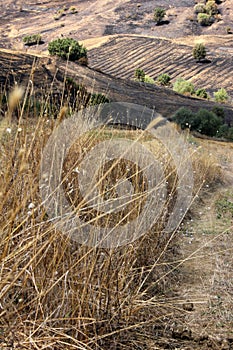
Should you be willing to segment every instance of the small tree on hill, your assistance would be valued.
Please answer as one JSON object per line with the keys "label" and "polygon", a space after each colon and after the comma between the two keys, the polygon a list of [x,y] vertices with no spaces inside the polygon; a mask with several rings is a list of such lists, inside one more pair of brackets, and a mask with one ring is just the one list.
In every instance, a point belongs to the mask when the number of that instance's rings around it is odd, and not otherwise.
{"label": "small tree on hill", "polygon": [[183,129],[189,128],[191,129],[195,128],[194,121],[195,117],[195,113],[194,113],[189,109],[185,107],[182,107],[176,111],[173,117],[173,120]]}
{"label": "small tree on hill", "polygon": [[201,97],[199,98],[207,99],[208,97],[208,95],[205,89],[204,88],[200,88],[196,90],[196,96]]}
{"label": "small tree on hill", "polygon": [[160,75],[159,75],[157,79],[157,81],[160,85],[165,86],[169,86],[170,84],[171,78],[168,74],[164,73]]}
{"label": "small tree on hill", "polygon": [[75,40],[71,38],[59,38],[49,43],[48,48],[50,55],[56,55],[64,59],[67,59],[71,61],[75,61],[80,59],[84,57],[85,59],[87,56],[87,51],[85,47],[84,47]]}
{"label": "small tree on hill", "polygon": [[205,44],[200,43],[198,44],[196,44],[193,49],[193,56],[196,60],[200,62],[200,61],[206,57],[206,49],[204,45]]}
{"label": "small tree on hill", "polygon": [[205,13],[206,10],[205,5],[206,4],[200,3],[196,4],[194,7],[194,11],[196,14],[201,13]]}
{"label": "small tree on hill", "polygon": [[213,19],[212,19],[211,15],[204,13],[198,13],[197,19],[199,24],[202,26],[209,26],[213,23]]}
{"label": "small tree on hill", "polygon": [[216,92],[214,92],[214,97],[216,102],[218,102],[223,103],[227,101],[229,97],[226,90],[223,88],[220,89]]}
{"label": "small tree on hill", "polygon": [[40,34],[34,34],[32,35],[28,35],[23,37],[23,41],[25,45],[30,46],[38,44],[41,44],[42,42],[42,38]]}
{"label": "small tree on hill", "polygon": [[173,90],[181,94],[187,95],[191,95],[195,94],[195,90],[194,86],[191,82],[186,80],[182,78],[178,78],[175,82],[173,86]]}
{"label": "small tree on hill", "polygon": [[154,19],[157,24],[160,24],[162,21],[166,13],[165,9],[161,8],[156,8],[154,11]]}
{"label": "small tree on hill", "polygon": [[143,69],[139,68],[138,67],[135,71],[134,75],[136,80],[143,82],[145,81],[145,73]]}
{"label": "small tree on hill", "polygon": [[203,134],[210,136],[216,136],[218,130],[222,124],[222,119],[219,117],[214,113],[205,109],[202,108],[196,113],[194,121],[198,124],[198,127],[195,129],[198,131]]}
{"label": "small tree on hill", "polygon": [[207,2],[206,5],[206,12],[210,15],[212,15],[210,16],[214,15],[218,13],[218,8],[216,3],[214,2],[216,1],[211,1],[211,0]]}
{"label": "small tree on hill", "polygon": [[149,75],[145,75],[144,83],[145,82],[146,83],[155,84],[155,80],[151,77]]}

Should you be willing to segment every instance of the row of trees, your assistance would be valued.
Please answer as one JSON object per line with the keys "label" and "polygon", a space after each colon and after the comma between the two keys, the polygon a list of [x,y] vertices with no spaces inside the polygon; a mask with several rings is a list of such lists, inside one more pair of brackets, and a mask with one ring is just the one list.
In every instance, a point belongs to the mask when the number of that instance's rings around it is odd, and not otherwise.
{"label": "row of trees", "polygon": [[[173,90],[181,94],[192,96],[196,96],[200,98],[206,99],[210,98],[207,92],[204,88],[199,88],[196,90],[192,82],[189,81],[182,78],[178,78],[174,83],[173,86]],[[134,74],[136,82],[137,81],[146,83],[157,84],[170,87],[172,85],[171,82],[171,78],[168,74],[164,73],[158,76],[156,80],[155,80],[151,77],[150,76],[145,74],[144,70],[140,68],[137,68]],[[225,89],[223,88],[222,88],[215,92],[214,93],[214,98],[216,102],[223,103],[227,101],[229,97]]]}

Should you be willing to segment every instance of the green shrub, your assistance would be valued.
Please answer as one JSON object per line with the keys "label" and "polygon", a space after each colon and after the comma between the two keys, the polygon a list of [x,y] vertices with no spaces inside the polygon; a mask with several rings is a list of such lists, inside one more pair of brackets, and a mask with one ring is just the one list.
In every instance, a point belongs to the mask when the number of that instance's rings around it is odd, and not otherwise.
{"label": "green shrub", "polygon": [[225,113],[223,108],[219,106],[215,106],[212,108],[212,112],[216,114],[216,115],[222,119],[223,122],[225,118]]}
{"label": "green shrub", "polygon": [[205,109],[201,109],[196,113],[194,113],[190,110],[188,108],[182,107],[174,114],[173,119],[176,123],[180,125],[182,129],[189,128],[190,130],[194,130],[206,135],[210,136],[214,136],[218,135],[219,129],[222,124],[222,119],[219,117],[214,113]]}
{"label": "green shrub", "polygon": [[135,79],[139,81],[144,82],[145,80],[145,73],[143,69],[139,68],[137,68],[134,73]]}
{"label": "green shrub", "polygon": [[222,124],[222,119],[219,117],[214,113],[205,109],[201,109],[196,113],[195,118],[195,124],[198,126],[194,128],[201,133],[210,136],[216,136],[219,129]]}
{"label": "green shrub", "polygon": [[195,94],[195,90],[194,86],[191,82],[186,80],[182,78],[178,78],[175,82],[173,86],[173,90],[181,94],[187,95],[191,95]]}
{"label": "green shrub", "polygon": [[181,108],[177,110],[173,117],[173,119],[177,124],[181,126],[182,129],[191,128],[189,129],[193,128],[195,115],[191,110],[185,107],[181,107]]}
{"label": "green shrub", "polygon": [[227,124],[224,124],[220,126],[218,132],[218,137],[226,137],[226,136],[228,132],[229,128]]}
{"label": "green shrub", "polygon": [[212,22],[212,17],[208,14],[203,13],[199,13],[197,17],[198,21],[199,24],[203,26],[207,26],[211,25],[213,21]]}
{"label": "green shrub", "polygon": [[225,89],[223,88],[220,89],[216,92],[214,92],[214,97],[216,102],[223,103],[227,101],[229,97]]}
{"label": "green shrub", "polygon": [[100,93],[93,93],[91,96],[89,104],[92,105],[96,105],[105,103],[109,103],[110,101],[106,96]]}
{"label": "green shrub", "polygon": [[28,35],[23,37],[23,41],[25,44],[26,45],[30,46],[42,43],[42,38],[40,34],[35,34],[31,35]]}
{"label": "green shrub", "polygon": [[64,7],[63,9],[59,9],[54,16],[54,19],[57,20],[58,20],[62,17],[66,15],[65,11],[66,11]]}
{"label": "green shrub", "polygon": [[216,5],[215,1],[208,1],[206,4],[206,11],[208,14],[212,16],[213,15],[217,14],[219,12],[218,9],[217,5]]}
{"label": "green shrub", "polygon": [[204,88],[200,88],[196,90],[196,96],[201,97],[199,98],[207,99],[208,97],[208,95],[205,89]]}
{"label": "green shrub", "polygon": [[78,13],[78,10],[75,8],[77,7],[71,6],[69,10],[72,14],[74,14]]}
{"label": "green shrub", "polygon": [[233,127],[230,127],[228,130],[227,134],[225,136],[228,140],[233,141]]}
{"label": "green shrub", "polygon": [[205,4],[199,3],[194,6],[194,11],[196,14],[201,13],[205,13],[206,11],[206,9]]}
{"label": "green shrub", "polygon": [[157,77],[157,81],[160,85],[165,86],[169,86],[170,84],[171,78],[168,74],[164,73],[162,74]]}
{"label": "green shrub", "polygon": [[204,44],[200,43],[199,43],[195,45],[192,52],[193,53],[193,57],[197,60],[200,61],[206,57],[206,49]]}
{"label": "green shrub", "polygon": [[82,45],[81,45],[75,40],[71,38],[65,38],[63,39],[59,38],[49,43],[48,48],[50,55],[56,55],[64,59],[67,59],[71,61],[75,61],[78,60],[83,57],[87,58],[87,52],[86,48]]}
{"label": "green shrub", "polygon": [[162,21],[166,13],[165,9],[161,8],[156,8],[154,11],[154,19],[157,24],[160,24]]}
{"label": "green shrub", "polygon": [[228,140],[233,141],[233,127],[230,127],[226,124],[224,124],[220,126],[217,136],[220,137],[222,137]]}
{"label": "green shrub", "polygon": [[149,75],[145,75],[144,82],[146,83],[155,84],[155,80],[151,77]]}

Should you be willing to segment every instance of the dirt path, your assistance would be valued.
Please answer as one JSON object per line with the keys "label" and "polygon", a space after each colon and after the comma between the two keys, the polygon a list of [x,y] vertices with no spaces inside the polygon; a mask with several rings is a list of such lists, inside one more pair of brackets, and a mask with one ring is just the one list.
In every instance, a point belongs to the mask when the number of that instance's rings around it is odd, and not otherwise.
{"label": "dirt path", "polygon": [[[189,220],[181,231],[180,247],[182,256],[184,262],[181,266],[179,272],[182,277],[179,285],[176,286],[176,292],[179,300],[184,301],[184,306],[185,314],[182,329],[186,329],[190,330],[189,337],[191,342],[193,342],[192,349],[233,349],[233,245],[233,163],[232,159],[233,153],[231,143],[230,146],[218,144],[219,150],[217,156],[221,164],[223,161],[223,154],[229,157],[228,163],[222,166],[225,182],[222,186],[218,186],[214,191],[210,191],[203,197],[201,205],[198,205],[198,211],[194,217]],[[209,142],[208,147],[213,150],[217,148],[215,142]],[[227,147],[229,153],[225,153]]]}

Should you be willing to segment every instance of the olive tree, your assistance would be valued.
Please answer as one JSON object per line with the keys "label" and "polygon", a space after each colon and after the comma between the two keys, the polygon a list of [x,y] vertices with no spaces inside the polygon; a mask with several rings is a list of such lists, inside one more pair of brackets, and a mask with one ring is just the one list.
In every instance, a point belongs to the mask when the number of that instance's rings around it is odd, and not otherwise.
{"label": "olive tree", "polygon": [[204,44],[200,43],[198,44],[196,44],[193,49],[193,56],[196,60],[200,62],[200,61],[206,57],[206,48]]}
{"label": "olive tree", "polygon": [[86,48],[75,40],[71,38],[60,38],[50,42],[48,46],[48,50],[51,56],[52,55],[56,55],[64,59],[70,60],[71,61],[75,61],[83,58],[87,58],[87,52]]}

